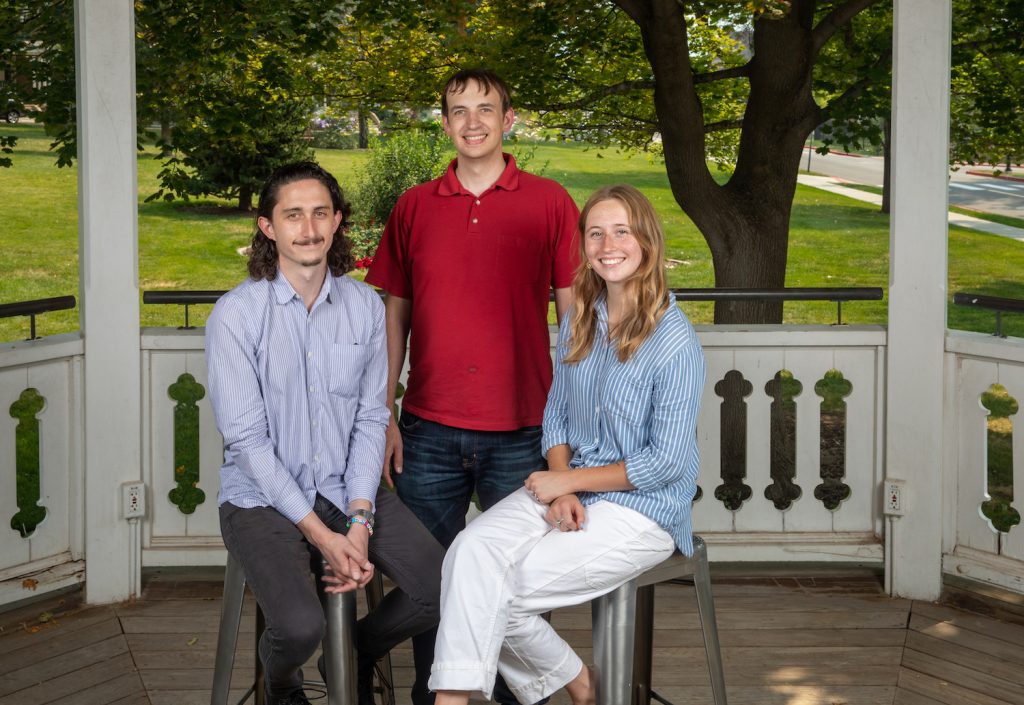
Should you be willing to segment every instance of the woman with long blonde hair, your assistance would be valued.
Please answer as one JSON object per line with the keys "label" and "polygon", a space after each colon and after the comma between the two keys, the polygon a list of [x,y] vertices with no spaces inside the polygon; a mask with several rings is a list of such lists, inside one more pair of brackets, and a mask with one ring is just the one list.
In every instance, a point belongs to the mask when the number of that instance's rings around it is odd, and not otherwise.
{"label": "woman with long blonde hair", "polygon": [[437,692],[436,705],[464,705],[473,693],[489,699],[497,671],[501,673],[520,703],[534,703],[565,687],[574,705],[594,703],[596,683],[590,670],[542,617],[546,611],[599,597],[661,562],[676,549],[692,554],[690,512],[698,470],[696,419],[704,381],[704,357],[694,331],[666,286],[663,263],[664,235],[654,209],[642,193],[627,184],[601,188],[589,198],[580,216],[581,265],[573,282],[574,302],[560,329],[555,374],[544,413],[543,444],[549,470],[532,473],[523,487],[476,519],[456,539],[445,558],[442,574],[441,620],[429,687]]}

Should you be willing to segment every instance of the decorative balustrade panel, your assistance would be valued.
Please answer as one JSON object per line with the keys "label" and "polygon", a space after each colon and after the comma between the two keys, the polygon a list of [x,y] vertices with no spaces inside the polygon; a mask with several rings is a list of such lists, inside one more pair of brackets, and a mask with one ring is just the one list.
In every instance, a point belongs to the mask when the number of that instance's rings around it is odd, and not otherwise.
{"label": "decorative balustrade panel", "polygon": [[955,489],[955,525],[947,542],[944,565],[947,572],[995,583],[1024,593],[1024,524],[1020,521],[1024,510],[1024,419],[1018,408],[1024,400],[1024,343],[1018,339],[1001,340],[991,336],[951,332],[947,337],[948,361],[955,383],[950,412],[954,415],[946,427],[955,431],[957,454],[946,475],[946,486]]}
{"label": "decorative balustrade panel", "polygon": [[[882,329],[836,328],[723,330],[719,327],[699,330],[709,368],[698,428],[698,440],[701,451],[701,498],[694,506],[694,529],[729,548],[729,553],[717,552],[721,558],[815,560],[856,556],[878,558],[880,529],[878,489],[881,478],[881,428],[878,420],[885,337]],[[765,554],[765,544],[775,545]]]}
{"label": "decorative balustrade panel", "polygon": [[203,340],[200,333],[191,332],[182,334],[156,335],[146,334],[143,339],[144,409],[143,479],[149,489],[150,509],[143,535],[143,564],[151,565],[220,563],[223,559],[217,504],[220,466],[222,462],[222,439],[216,429],[209,398]]}
{"label": "decorative balustrade panel", "polygon": [[0,357],[0,605],[82,580],[81,564],[83,507],[81,448],[82,425],[81,392],[82,345],[76,334],[48,340],[4,345]]}
{"label": "decorative balustrade panel", "polygon": [[[799,330],[767,327],[725,332],[718,328],[699,331],[709,364],[697,438],[702,453],[701,496],[694,508],[694,528],[708,535],[724,559],[827,560],[849,558],[876,559],[880,558],[878,507],[880,429],[876,417],[885,332],[879,328],[815,327]],[[151,505],[143,540],[145,565],[187,564],[222,560],[216,504],[222,440],[216,432],[209,403],[202,339],[198,333],[148,333],[143,336],[145,381],[144,478],[150,490]]]}

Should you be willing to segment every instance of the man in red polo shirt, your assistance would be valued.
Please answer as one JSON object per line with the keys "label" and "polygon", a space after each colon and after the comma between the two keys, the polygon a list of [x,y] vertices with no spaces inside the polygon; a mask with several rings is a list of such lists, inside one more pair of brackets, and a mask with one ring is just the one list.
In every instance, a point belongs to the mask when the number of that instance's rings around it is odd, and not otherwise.
{"label": "man in red polo shirt", "polygon": [[[560,320],[570,301],[570,284],[577,262],[577,207],[563,187],[553,181],[520,171],[511,156],[502,152],[503,133],[510,130],[515,119],[505,81],[489,70],[467,69],[452,75],[442,93],[442,123],[458,154],[443,177],[413,188],[402,195],[389,219],[366,281],[385,290],[391,405],[409,341],[410,367],[400,420],[389,429],[384,474],[390,483],[392,466],[399,496],[446,548],[465,525],[465,517],[474,491],[485,510],[519,487],[531,472],[544,466],[540,443],[543,410],[552,375],[547,317],[549,293],[554,288],[556,313]],[[417,661],[432,657],[432,634],[414,640]],[[500,702],[513,702],[508,694],[495,693]]]}

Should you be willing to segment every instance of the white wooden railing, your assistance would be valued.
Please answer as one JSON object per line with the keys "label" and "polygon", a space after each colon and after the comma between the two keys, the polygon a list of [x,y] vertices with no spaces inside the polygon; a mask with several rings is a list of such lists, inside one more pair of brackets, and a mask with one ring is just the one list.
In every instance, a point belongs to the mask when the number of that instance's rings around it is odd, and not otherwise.
{"label": "white wooden railing", "polygon": [[[876,410],[880,404],[885,333],[883,328],[765,326],[730,330],[709,327],[699,332],[708,358],[708,378],[699,426],[703,496],[694,509],[696,528],[707,536],[716,560],[881,560],[879,501],[881,429]],[[207,397],[197,402],[200,418],[201,487],[207,498],[190,514],[184,514],[167,498],[176,485],[173,440],[174,402],[167,391],[187,373],[205,388],[206,378],[201,334],[151,330],[143,334],[144,407],[143,478],[150,489],[151,511],[142,533],[143,566],[223,563],[216,507],[217,475],[221,450]],[[752,495],[737,511],[728,510],[713,495],[721,481],[719,436],[721,398],[715,394],[715,383],[735,369],[753,386],[747,398],[747,483]],[[853,387],[846,399],[846,480],[851,494],[833,511],[813,496],[819,482],[820,397],[815,394],[813,385],[831,369],[839,369]],[[769,484],[770,398],[764,387],[780,370],[788,370],[804,387],[796,399],[796,481],[802,495],[782,512],[763,494]]]}
{"label": "white wooden railing", "polygon": [[[946,459],[943,484],[947,491],[949,520],[944,537],[944,572],[992,583],[1024,594],[1024,524],[1017,524],[1006,531],[998,531],[983,513],[981,505],[988,499],[988,443],[987,424],[989,412],[981,403],[981,396],[995,384],[1001,385],[1013,399],[1024,405],[1024,340],[1019,338],[1001,339],[990,335],[949,331],[946,340],[946,377],[948,386],[946,398]],[[1015,491],[1012,506],[1024,517],[1024,428],[1016,428],[1024,415],[1019,412],[1009,417],[1012,440],[1012,484]]]}
{"label": "white wooden railing", "polygon": [[[694,506],[694,527],[707,538],[714,560],[882,562],[882,496],[886,332],[880,327],[785,326],[709,327],[698,328],[708,362],[708,377],[697,433],[702,456],[701,498]],[[0,605],[83,580],[82,374],[82,340],[76,334],[0,347]],[[979,509],[986,498],[986,412],[979,396],[994,383],[1002,384],[1015,399],[1024,401],[1024,341],[950,331],[946,346],[946,422],[942,436],[947,462],[941,489],[911,488],[914,501],[944,502],[944,571],[997,584],[1024,594],[1024,528],[1018,525],[1003,533],[995,530]],[[197,400],[200,475],[196,486],[206,495],[190,514],[169,499],[176,482],[174,435],[175,401],[167,390],[190,375],[205,390],[206,378],[202,331],[147,329],[142,334],[143,406],[141,424],[143,454],[141,475],[147,489],[148,516],[137,526],[143,566],[222,564],[224,559],[216,507],[221,447],[206,394]],[[844,483],[849,495],[830,510],[814,493],[821,481],[821,399],[814,386],[829,370],[838,370],[850,385],[845,398]],[[15,446],[18,422],[11,409],[32,388],[44,401],[34,418],[39,421],[40,499],[47,515],[27,537],[10,527],[19,510]],[[795,474],[792,480],[800,494],[781,510],[764,493],[771,484],[772,397],[765,387],[783,369],[803,387],[795,397]],[[745,381],[745,475],[739,482],[749,487],[749,496],[732,510],[714,495],[722,480],[721,426],[723,398],[715,387],[729,372]],[[1013,434],[1013,486],[1018,488],[1017,511],[1024,503],[1024,433]],[[730,437],[727,448],[744,440]]]}
{"label": "white wooden railing", "polygon": [[[40,340],[0,345],[0,605],[81,582],[84,576],[83,548],[82,399],[83,342],[76,332]],[[26,401],[30,408],[28,415],[38,421],[38,448],[26,449],[22,457],[38,458],[39,498],[31,497],[26,507],[19,507],[17,444],[19,419]],[[46,514],[38,524],[18,530],[11,527],[30,506],[42,507]]]}

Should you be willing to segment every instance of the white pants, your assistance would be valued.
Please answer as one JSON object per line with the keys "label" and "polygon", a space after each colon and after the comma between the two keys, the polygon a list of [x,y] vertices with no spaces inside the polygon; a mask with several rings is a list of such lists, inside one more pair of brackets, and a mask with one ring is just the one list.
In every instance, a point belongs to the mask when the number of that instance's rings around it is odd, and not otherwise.
{"label": "white pants", "polygon": [[547,509],[521,488],[474,520],[456,539],[447,554],[442,568],[441,617],[429,686],[431,690],[470,691],[474,696],[490,699],[497,670],[521,703],[535,703],[568,684],[581,672],[583,662],[540,615],[553,609],[583,603],[608,592],[668,558],[675,548],[672,537],[652,520],[631,509],[604,500],[588,507],[582,531],[560,532],[544,522]]}

